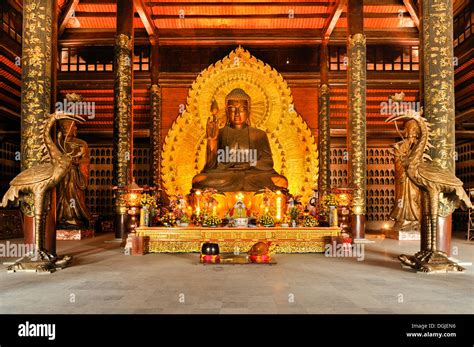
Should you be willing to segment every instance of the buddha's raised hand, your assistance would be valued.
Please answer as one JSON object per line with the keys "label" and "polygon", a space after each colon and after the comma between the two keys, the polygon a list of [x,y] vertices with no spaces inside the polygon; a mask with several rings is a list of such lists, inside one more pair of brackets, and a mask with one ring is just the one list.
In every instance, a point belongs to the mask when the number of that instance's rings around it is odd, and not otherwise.
{"label": "buddha's raised hand", "polygon": [[207,123],[206,126],[206,136],[208,140],[217,140],[219,128],[218,125],[217,118],[214,114],[211,119],[211,117],[208,117]]}

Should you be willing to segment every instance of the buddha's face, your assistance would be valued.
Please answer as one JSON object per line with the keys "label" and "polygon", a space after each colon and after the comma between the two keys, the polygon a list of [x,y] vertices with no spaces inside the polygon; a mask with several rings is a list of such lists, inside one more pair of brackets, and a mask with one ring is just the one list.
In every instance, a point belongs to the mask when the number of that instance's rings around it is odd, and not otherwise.
{"label": "buddha's face", "polygon": [[241,128],[247,123],[248,117],[248,105],[247,101],[243,100],[228,100],[226,107],[226,111],[227,117],[230,123],[232,128]]}

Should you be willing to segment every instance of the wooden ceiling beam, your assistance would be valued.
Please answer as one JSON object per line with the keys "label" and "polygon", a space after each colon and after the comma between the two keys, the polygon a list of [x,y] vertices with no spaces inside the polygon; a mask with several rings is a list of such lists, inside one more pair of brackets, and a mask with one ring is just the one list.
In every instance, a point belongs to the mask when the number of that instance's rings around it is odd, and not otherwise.
{"label": "wooden ceiling beam", "polygon": [[[115,42],[115,29],[89,29],[68,28],[65,31],[63,36],[59,39],[59,45],[63,47],[98,46],[113,46]],[[148,34],[144,28],[135,28],[134,41],[134,45],[145,45],[149,44]]]}
{"label": "wooden ceiling beam", "polygon": [[473,120],[474,120],[474,108],[470,108],[460,113],[455,116],[455,122],[456,124],[460,124],[466,121]]}
{"label": "wooden ceiling beam", "polygon": [[[321,29],[273,29],[261,30],[239,29],[232,30],[224,29],[158,29],[158,39],[160,46],[184,46],[191,45],[202,46],[245,45],[272,46],[276,44],[280,46],[297,45],[317,45],[322,43]],[[59,45],[63,47],[70,47],[96,45],[113,45],[115,31],[111,29],[95,29],[67,28],[59,41]],[[418,45],[419,41],[419,36],[417,28],[394,28],[387,30],[369,28],[365,30],[368,44],[385,44]],[[332,35],[330,44],[345,44],[347,40],[346,28],[335,28]],[[135,45],[146,45],[150,42],[147,31],[142,28],[135,28]]]}
{"label": "wooden ceiling beam", "polygon": [[58,37],[61,37],[65,30],[69,20],[74,14],[75,16],[75,11],[79,2],[79,0],[69,0],[63,13],[59,20],[58,31]]}
{"label": "wooden ceiling beam", "polygon": [[409,13],[413,21],[418,29],[420,29],[420,21],[418,13],[417,7],[414,5],[413,0],[403,0],[403,2]]}
{"label": "wooden ceiling beam", "polygon": [[289,1],[277,2],[252,1],[244,2],[234,2],[224,1],[204,2],[205,1],[197,2],[193,2],[185,1],[175,2],[163,1],[165,2],[157,1],[148,1],[144,4],[151,7],[161,7],[168,6],[172,7],[205,6],[231,7],[254,6],[262,6],[266,7],[275,6],[281,7],[282,6],[302,6],[307,7],[324,6],[332,5],[332,2],[325,2],[319,1],[293,2]]}
{"label": "wooden ceiling beam", "polygon": [[18,120],[21,118],[20,113],[14,111],[4,106],[0,106],[0,115],[5,115],[6,117],[7,118],[13,120]]}
{"label": "wooden ceiling beam", "polygon": [[338,0],[332,9],[329,16],[326,20],[323,26],[322,31],[322,36],[323,40],[327,41],[330,37],[342,13],[343,9],[347,2],[347,0]]}
{"label": "wooden ceiling beam", "polygon": [[455,134],[456,139],[464,138],[473,140],[472,139],[474,138],[474,130],[457,130],[456,129]]}
{"label": "wooden ceiling beam", "polygon": [[[364,32],[366,36],[368,44],[382,44],[395,45],[399,44],[404,45],[419,45],[419,36],[418,29],[414,28],[389,28],[385,29],[371,28],[364,28]],[[331,43],[347,43],[347,28],[337,28],[333,31],[333,35],[331,39]]]}
{"label": "wooden ceiling beam", "polygon": [[135,8],[149,36],[153,39],[157,37],[157,31],[155,25],[148,7],[143,3],[143,0],[134,0]]}
{"label": "wooden ceiling beam", "polygon": [[17,85],[16,83],[9,79],[4,76],[0,75],[0,82],[5,84],[9,87],[15,90],[21,90],[21,85]]}
{"label": "wooden ceiling beam", "polygon": [[[182,20],[187,19],[215,19],[219,20],[224,19],[274,19],[283,18],[288,19],[289,17],[288,13],[268,14],[252,14],[248,13],[248,14],[190,14],[186,14]],[[329,14],[321,13],[307,13],[301,14],[295,13],[293,18],[326,18]],[[152,15],[152,20],[169,19],[179,19],[178,14],[162,14],[158,15]]]}
{"label": "wooden ceiling beam", "polygon": [[96,12],[80,11],[76,11],[74,15],[78,18],[88,17],[89,18],[116,18],[117,15],[116,12]]}
{"label": "wooden ceiling beam", "polygon": [[[288,13],[280,13],[276,14],[204,14],[187,14],[183,19],[248,19],[279,19],[288,18]],[[314,18],[325,18],[327,24],[322,28],[330,33],[334,28],[339,18],[346,18],[348,14],[342,13],[342,7],[333,13],[313,13],[295,14],[293,18],[305,18],[309,19]],[[116,12],[98,12],[76,11],[74,15],[78,18],[116,18]],[[149,14],[147,20],[145,17],[146,24],[144,23],[146,29],[147,25],[151,28],[149,23],[153,23],[154,20],[173,19],[180,19],[178,15],[174,13],[172,14]],[[364,12],[364,18],[370,18],[387,19],[396,17],[399,13],[382,13]],[[135,18],[142,17],[141,11],[135,14]],[[340,0],[343,3],[347,0]]]}
{"label": "wooden ceiling beam", "polygon": [[115,0],[81,0],[81,4],[88,5],[116,5],[117,1]]}

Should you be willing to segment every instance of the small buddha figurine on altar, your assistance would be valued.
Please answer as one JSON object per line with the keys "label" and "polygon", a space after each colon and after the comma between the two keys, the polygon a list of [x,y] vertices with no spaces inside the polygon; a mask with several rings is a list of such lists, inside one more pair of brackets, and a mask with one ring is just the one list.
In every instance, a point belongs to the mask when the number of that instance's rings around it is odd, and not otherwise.
{"label": "small buddha figurine on altar", "polygon": [[247,211],[242,201],[238,201],[235,205],[232,212],[232,218],[247,218]]}
{"label": "small buddha figurine on altar", "polygon": [[236,88],[225,97],[227,124],[219,130],[216,117],[218,110],[217,103],[214,101],[211,107],[212,118],[208,118],[206,130],[207,143],[206,164],[203,170],[193,178],[192,185],[193,189],[200,189],[213,188],[221,192],[247,191],[254,192],[267,188],[273,190],[284,189],[288,188],[288,180],[283,176],[278,174],[274,169],[271,148],[266,133],[259,129],[250,126],[251,99],[241,88]]}
{"label": "small buddha figurine on altar", "polygon": [[244,204],[241,200],[238,200],[232,209],[231,214],[231,216],[234,221],[234,226],[237,227],[247,227],[248,225],[248,221],[247,210]]}

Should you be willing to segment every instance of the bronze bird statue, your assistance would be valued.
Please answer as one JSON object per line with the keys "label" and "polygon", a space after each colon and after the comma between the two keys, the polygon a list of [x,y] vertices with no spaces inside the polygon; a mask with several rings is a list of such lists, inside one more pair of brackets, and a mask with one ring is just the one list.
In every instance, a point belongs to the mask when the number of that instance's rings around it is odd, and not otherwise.
{"label": "bronze bird statue", "polygon": [[[36,247],[36,251],[29,261],[34,264],[49,263],[57,257],[49,253],[45,248],[45,225],[46,199],[47,193],[59,184],[71,167],[73,158],[70,153],[66,152],[62,146],[58,144],[64,151],[63,153],[54,143],[51,136],[51,131],[56,121],[63,119],[67,119],[81,122],[85,121],[82,117],[68,113],[57,112],[49,115],[45,120],[42,137],[43,137],[44,145],[49,155],[50,161],[45,163],[46,156],[43,157],[42,163],[33,165],[33,166],[19,173],[10,183],[10,188],[5,194],[2,200],[1,206],[6,207],[10,201],[16,201],[23,195],[32,194],[34,203],[34,227]],[[25,257],[18,262],[24,261],[28,262]]]}
{"label": "bronze bird statue", "polygon": [[451,211],[458,207],[473,208],[470,200],[463,188],[463,182],[450,171],[433,164],[425,152],[431,146],[429,142],[429,125],[426,119],[421,116],[421,112],[410,110],[402,114],[393,115],[387,118],[385,122],[394,122],[398,120],[415,120],[420,132],[419,138],[410,141],[408,150],[402,161],[408,177],[422,191],[422,230],[423,236],[420,251],[413,256],[400,255],[399,259],[402,263],[422,272],[441,271],[463,271],[464,269],[456,263],[450,260],[445,253],[438,250],[437,245],[438,218],[441,214],[440,203],[448,207]]}

